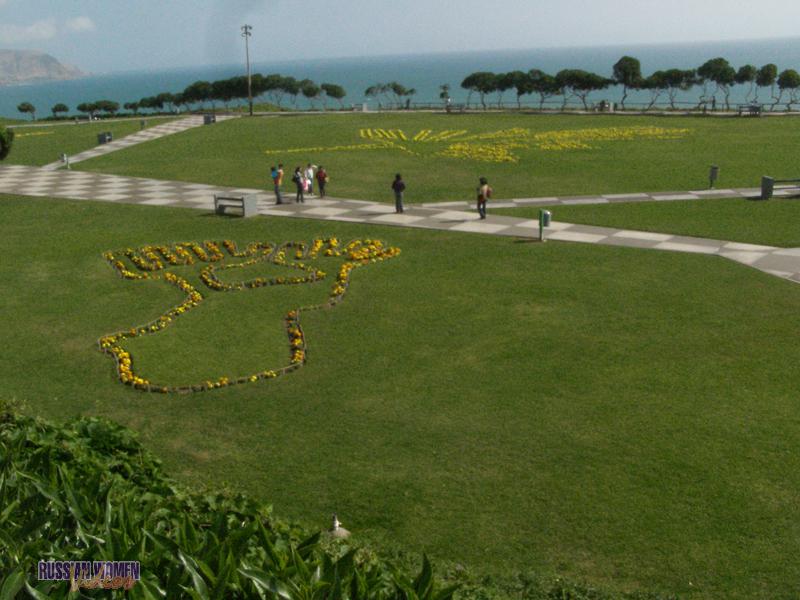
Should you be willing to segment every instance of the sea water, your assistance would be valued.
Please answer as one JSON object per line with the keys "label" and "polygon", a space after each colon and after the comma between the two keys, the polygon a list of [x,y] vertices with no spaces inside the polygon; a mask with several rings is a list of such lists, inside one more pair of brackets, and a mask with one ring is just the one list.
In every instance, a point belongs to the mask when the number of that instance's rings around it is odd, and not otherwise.
{"label": "sea water", "polygon": [[[683,44],[535,49],[349,58],[253,63],[253,72],[265,74],[275,73],[341,85],[347,90],[344,106],[360,105],[366,101],[364,90],[372,84],[397,81],[406,87],[417,89],[412,102],[439,102],[440,85],[449,84],[453,102],[463,102],[468,94],[459,85],[467,75],[476,71],[503,72],[536,68],[552,74],[566,68],[584,69],[609,77],[614,63],[623,55],[631,55],[641,60],[643,73],[647,75],[656,70],[672,68],[696,68],[708,59],[720,56],[725,58],[736,68],[746,63],[759,67],[767,63],[776,63],[779,70],[790,68],[800,70],[800,38]],[[53,104],[64,103],[75,113],[77,104],[104,99],[113,100],[122,104],[164,92],[178,93],[196,80],[215,80],[245,74],[244,64],[128,72],[119,72],[94,75],[75,80],[0,87],[0,116],[21,118],[16,108],[22,102],[32,102],[39,116],[48,115]],[[592,94],[589,99],[617,101],[621,98],[621,89],[610,88]],[[731,102],[744,102],[749,86],[734,86]],[[681,102],[696,103],[700,93],[699,88],[680,95]],[[647,102],[650,94],[643,92],[630,96],[630,102]],[[504,102],[513,102],[516,95],[510,89],[503,97]],[[769,94],[762,91],[761,101],[769,101]],[[527,96],[525,101],[535,104],[536,96]],[[309,105],[302,99],[297,106],[304,108]],[[339,106],[336,101],[328,100],[328,106]],[[370,105],[377,109],[377,100],[371,99]]]}

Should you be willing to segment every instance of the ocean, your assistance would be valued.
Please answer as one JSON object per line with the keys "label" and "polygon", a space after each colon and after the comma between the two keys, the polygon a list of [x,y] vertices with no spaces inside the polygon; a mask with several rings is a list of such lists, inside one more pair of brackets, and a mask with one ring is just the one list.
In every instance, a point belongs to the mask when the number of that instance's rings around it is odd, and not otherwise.
{"label": "ocean", "polygon": [[[253,72],[266,74],[275,73],[342,85],[348,93],[344,101],[347,106],[364,102],[364,90],[372,84],[395,81],[418,91],[412,101],[423,103],[438,102],[439,86],[448,82],[454,102],[463,102],[468,94],[459,87],[465,76],[476,71],[501,72],[537,68],[552,74],[564,68],[583,69],[610,77],[613,65],[623,54],[639,58],[645,76],[656,70],[671,68],[696,68],[711,57],[723,56],[736,68],[744,64],[752,64],[759,67],[767,63],[776,63],[779,69],[792,68],[800,70],[800,38],[683,44],[538,49],[350,58],[253,63]],[[241,64],[91,75],[78,80],[0,87],[0,116],[21,118],[16,108],[22,102],[32,102],[39,116],[45,116],[56,103],[66,103],[74,113],[77,104],[103,99],[115,100],[121,104],[163,92],[179,92],[196,80],[214,80],[244,74],[246,68]],[[610,88],[593,94],[589,99],[619,101],[621,94],[620,89]],[[734,86],[731,102],[744,102],[748,86]],[[694,90],[678,96],[681,102],[697,102],[699,91]],[[629,95],[629,103],[646,102],[649,98],[648,92]],[[513,102],[516,94],[511,90],[504,94],[504,102]],[[527,102],[534,105],[536,96],[528,96]],[[371,100],[370,105],[377,109],[377,101]]]}

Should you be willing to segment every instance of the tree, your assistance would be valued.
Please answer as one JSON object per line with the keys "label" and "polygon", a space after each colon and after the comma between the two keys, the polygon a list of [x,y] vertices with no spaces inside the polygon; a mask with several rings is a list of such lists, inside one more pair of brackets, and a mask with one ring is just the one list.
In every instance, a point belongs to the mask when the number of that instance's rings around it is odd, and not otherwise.
{"label": "tree", "polygon": [[32,120],[36,120],[35,114],[36,108],[29,102],[23,102],[17,106],[17,110],[23,114],[30,113],[32,117]]}
{"label": "tree", "polygon": [[158,102],[162,106],[167,105],[169,112],[174,112],[174,95],[171,93],[165,92],[157,95]]}
{"label": "tree", "polygon": [[313,110],[314,107],[314,101],[319,98],[322,91],[321,87],[317,85],[311,80],[306,79],[301,82],[301,92],[303,95],[309,102]]}
{"label": "tree", "polygon": [[283,77],[279,74],[271,74],[264,77],[262,87],[263,91],[274,104],[280,108],[283,97],[285,93],[282,87]]}
{"label": "tree", "polygon": [[776,99],[774,91],[778,74],[777,65],[769,63],[759,69],[756,79],[756,83],[757,89],[761,87],[769,87],[772,98],[775,100],[773,107],[778,103],[779,98]]}
{"label": "tree", "polygon": [[521,109],[521,97],[524,95],[530,94],[534,92],[533,82],[529,74],[521,71],[512,71],[510,74],[515,89],[518,108]]}
{"label": "tree", "polygon": [[622,56],[613,67],[613,79],[616,84],[623,86],[623,95],[620,103],[623,110],[624,110],[626,100],[630,89],[641,89],[642,81],[641,65],[639,60],[633,57],[627,56]]}
{"label": "tree", "polygon": [[377,99],[380,108],[380,97],[387,98],[388,86],[387,84],[374,84],[366,89],[364,93],[365,97],[369,98],[371,97]]}
{"label": "tree", "polygon": [[51,108],[54,118],[58,118],[58,113],[65,113],[69,112],[68,106],[62,103],[57,103]]}
{"label": "tree", "polygon": [[565,69],[556,74],[555,80],[564,98],[562,109],[566,108],[568,98],[574,95],[580,99],[585,109],[588,110],[587,97],[593,91],[604,89],[611,83],[611,81],[599,75],[582,70],[576,69]]}
{"label": "tree", "polygon": [[180,112],[180,107],[187,103],[184,97],[183,93],[180,92],[173,95],[173,103],[177,112]]}
{"label": "tree", "polygon": [[[714,82],[716,85],[713,96],[714,97],[718,91],[722,91],[724,95],[726,111],[730,108],[729,100],[730,92],[730,86],[735,82],[736,72],[726,59],[719,57],[709,60],[697,69],[696,74],[704,84],[708,81]],[[705,95],[705,85],[704,87],[704,97]]]}
{"label": "tree", "polygon": [[11,149],[13,143],[14,135],[13,130],[6,129],[0,126],[0,161],[4,160],[8,155]]}
{"label": "tree", "polygon": [[140,108],[148,109],[156,111],[163,109],[163,103],[159,100],[158,96],[152,96],[150,97],[144,97],[139,100],[139,104]]}
{"label": "tree", "polygon": [[800,75],[795,69],[787,69],[780,73],[777,80],[781,95],[785,92],[788,92],[788,97],[786,106],[788,111],[791,111],[791,105],[798,102],[797,95],[798,88],[800,88]]}
{"label": "tree", "polygon": [[565,110],[569,99],[573,94],[572,86],[574,81],[574,70],[569,69],[565,69],[558,72],[555,77],[555,82],[563,99],[562,103],[561,110]]}
{"label": "tree", "polygon": [[212,94],[212,90],[211,83],[207,81],[196,81],[185,88],[183,92],[184,97],[188,103],[199,103],[201,108],[206,101],[211,100]]}
{"label": "tree", "polygon": [[94,103],[96,110],[108,113],[112,115],[116,113],[119,109],[119,103],[114,101],[106,100],[99,100]]}
{"label": "tree", "polygon": [[531,69],[528,73],[528,78],[532,89],[532,93],[538,94],[540,98],[539,109],[543,111],[544,103],[547,98],[558,95],[560,89],[554,77],[538,69]]}
{"label": "tree", "polygon": [[386,93],[391,94],[392,99],[396,105],[401,106],[404,98],[406,98],[406,103],[410,103],[410,97],[417,93],[414,88],[407,88],[401,84],[395,81],[394,81],[378,86]]}
{"label": "tree", "polygon": [[745,98],[746,102],[749,102],[754,89],[755,83],[758,73],[758,69],[752,65],[743,65],[738,70],[735,77],[735,83],[741,85],[748,83],[750,85]]}
{"label": "tree", "polygon": [[335,99],[339,102],[340,108],[344,109],[343,102],[342,102],[346,95],[346,91],[342,86],[334,84],[328,83],[322,83],[320,86],[326,97]]}
{"label": "tree", "polygon": [[127,110],[132,111],[136,116],[138,113],[138,109],[139,111],[140,106],[139,102],[126,102],[123,106],[125,110]]}
{"label": "tree", "polygon": [[98,109],[95,103],[82,103],[77,105],[77,110],[88,115],[90,120],[94,120],[94,116]]}
{"label": "tree", "polygon": [[297,100],[298,96],[301,92],[301,87],[299,82],[295,78],[290,76],[282,77],[281,89],[287,94],[292,97],[292,103],[296,108],[297,104]]}
{"label": "tree", "polygon": [[650,94],[650,101],[645,110],[648,111],[655,105],[659,98],[666,90],[668,86],[665,71],[661,70],[662,71],[657,71],[648,77],[643,79],[641,83],[641,89],[647,90]]}
{"label": "tree", "polygon": [[[481,104],[484,110],[486,109],[485,96],[496,90],[496,74],[489,72],[476,72],[467,76],[461,83],[461,87],[469,91],[470,97],[473,92],[478,92]],[[469,95],[468,97],[467,104],[469,103]]]}
{"label": "tree", "polygon": [[588,110],[587,98],[591,92],[606,89],[613,81],[591,72],[577,70],[574,72],[573,89],[573,93],[581,99],[585,111]]}
{"label": "tree", "polygon": [[218,80],[211,83],[211,99],[221,101],[227,111],[229,102],[236,97],[236,95],[232,79],[228,79],[224,80]]}
{"label": "tree", "polygon": [[695,69],[683,70],[674,68],[663,71],[656,72],[660,75],[654,80],[667,91],[670,104],[670,108],[674,110],[676,108],[675,103],[677,98],[677,94],[681,91],[688,91],[698,82]]}
{"label": "tree", "polygon": [[502,108],[502,96],[504,92],[515,87],[515,76],[513,72],[503,73],[496,75],[494,88],[498,95],[498,108]]}

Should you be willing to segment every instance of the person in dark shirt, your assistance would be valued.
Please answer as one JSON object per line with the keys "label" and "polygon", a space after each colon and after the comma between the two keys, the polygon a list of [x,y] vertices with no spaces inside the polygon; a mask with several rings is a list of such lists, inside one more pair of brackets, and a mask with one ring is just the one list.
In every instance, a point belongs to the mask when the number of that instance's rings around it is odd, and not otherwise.
{"label": "person in dark shirt", "polygon": [[304,175],[301,171],[301,169],[298,165],[295,170],[292,180],[296,185],[297,190],[295,203],[304,203]]}
{"label": "person in dark shirt", "polygon": [[395,203],[396,213],[404,213],[403,200],[404,193],[406,186],[402,178],[401,174],[397,173],[391,187],[394,192],[395,198]]}

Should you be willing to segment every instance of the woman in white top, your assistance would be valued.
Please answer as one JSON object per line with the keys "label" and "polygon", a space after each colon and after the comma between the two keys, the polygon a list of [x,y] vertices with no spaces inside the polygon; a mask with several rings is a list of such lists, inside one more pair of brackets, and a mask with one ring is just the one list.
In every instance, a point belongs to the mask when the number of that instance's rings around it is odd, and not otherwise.
{"label": "woman in white top", "polygon": [[307,184],[307,190],[309,194],[313,195],[313,184],[316,166],[308,163],[307,167],[304,173]]}

